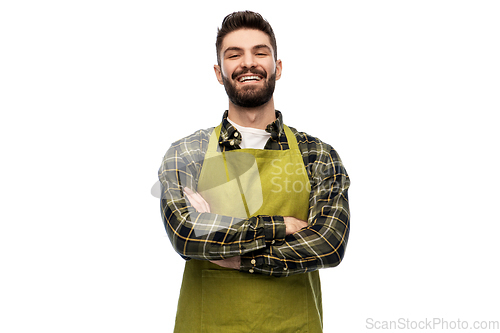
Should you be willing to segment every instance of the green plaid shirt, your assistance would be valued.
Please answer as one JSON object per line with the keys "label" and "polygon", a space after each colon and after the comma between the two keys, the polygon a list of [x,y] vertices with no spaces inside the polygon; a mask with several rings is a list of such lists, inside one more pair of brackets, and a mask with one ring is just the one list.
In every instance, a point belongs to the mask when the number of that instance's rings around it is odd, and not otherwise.
{"label": "green plaid shirt", "polygon": [[[211,134],[214,127],[198,131],[172,144],[165,156],[158,173],[162,187],[161,210],[166,231],[175,250],[185,259],[216,260],[241,255],[241,271],[258,273],[280,277],[338,265],[344,256],[349,233],[349,213],[347,193],[350,181],[338,154],[332,147],[316,138],[290,128],[296,137],[311,184],[308,219],[309,226],[291,235],[285,236],[285,224],[282,216],[272,216],[260,215],[243,219],[209,213],[198,213],[184,197],[182,187],[196,189]],[[281,113],[276,111],[277,120],[267,126],[266,131],[272,135],[264,149],[279,150],[288,149]],[[223,117],[219,143],[222,152],[240,148],[241,134],[227,121],[227,110]]]}

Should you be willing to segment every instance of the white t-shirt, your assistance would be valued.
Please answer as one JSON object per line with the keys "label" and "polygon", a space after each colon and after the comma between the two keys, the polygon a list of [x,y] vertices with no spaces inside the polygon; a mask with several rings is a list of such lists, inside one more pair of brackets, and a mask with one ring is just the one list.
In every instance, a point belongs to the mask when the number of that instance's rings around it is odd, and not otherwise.
{"label": "white t-shirt", "polygon": [[241,126],[235,123],[228,118],[227,118],[230,123],[235,127],[242,136],[241,140],[240,148],[244,149],[248,148],[259,149],[264,149],[265,146],[268,140],[271,136],[271,134],[265,131],[265,130]]}

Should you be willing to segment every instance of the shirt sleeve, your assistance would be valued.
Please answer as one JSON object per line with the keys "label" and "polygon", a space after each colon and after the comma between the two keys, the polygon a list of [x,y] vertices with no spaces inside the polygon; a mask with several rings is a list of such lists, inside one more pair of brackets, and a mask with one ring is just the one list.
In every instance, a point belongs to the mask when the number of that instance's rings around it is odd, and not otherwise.
{"label": "shirt sleeve", "polygon": [[204,141],[186,139],[171,146],[164,158],[158,173],[161,186],[161,213],[166,231],[175,250],[185,259],[214,260],[223,259],[256,251],[263,248],[274,239],[284,240],[286,230],[282,216],[258,216],[247,219],[241,219],[209,213],[198,213],[184,196],[183,188],[188,187],[193,190],[197,188],[197,184],[203,161],[204,153],[200,142]]}
{"label": "shirt sleeve", "polygon": [[275,276],[280,277],[312,271],[322,268],[337,266],[343,258],[347,243],[349,232],[349,210],[347,193],[350,183],[349,178],[341,161],[336,151],[328,145],[321,143],[314,148],[316,152],[314,160],[306,156],[305,161],[310,160],[305,166],[311,181],[310,208],[307,227],[291,235],[286,236],[283,241],[275,240],[267,243],[266,247],[245,255],[241,259],[241,271]]}

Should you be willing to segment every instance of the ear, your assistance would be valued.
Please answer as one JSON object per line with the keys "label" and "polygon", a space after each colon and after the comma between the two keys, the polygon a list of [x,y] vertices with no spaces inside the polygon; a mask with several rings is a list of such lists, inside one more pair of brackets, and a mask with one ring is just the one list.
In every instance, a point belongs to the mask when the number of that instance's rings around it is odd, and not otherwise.
{"label": "ear", "polygon": [[223,85],[222,74],[221,69],[219,65],[214,65],[214,69],[216,77],[218,81],[221,85]]}
{"label": "ear", "polygon": [[276,80],[279,80],[281,76],[282,72],[282,62],[279,58],[279,60],[277,60],[276,65]]}

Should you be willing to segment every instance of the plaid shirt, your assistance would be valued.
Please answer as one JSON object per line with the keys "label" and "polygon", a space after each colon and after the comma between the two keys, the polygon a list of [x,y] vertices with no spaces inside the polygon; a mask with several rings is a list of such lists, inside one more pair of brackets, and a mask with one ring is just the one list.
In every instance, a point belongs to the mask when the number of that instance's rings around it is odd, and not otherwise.
{"label": "plaid shirt", "polygon": [[[291,128],[297,139],[298,144],[311,185],[308,219],[309,226],[291,235],[285,236],[286,230],[283,217],[260,215],[243,219],[209,213],[198,213],[184,197],[183,187],[196,188],[213,128],[201,130],[172,144],[165,156],[158,173],[162,187],[161,210],[165,228],[175,250],[185,259],[218,260],[240,255],[241,259],[240,271],[258,273],[280,277],[338,265],[343,258],[349,234],[349,212],[347,191],[350,183],[349,178],[337,153],[332,147],[316,138]],[[272,134],[264,149],[279,150],[289,149],[284,131],[281,112],[276,111],[277,120],[267,126],[266,131]],[[240,148],[241,134],[227,121],[227,110],[223,117],[219,143],[222,152]]]}

